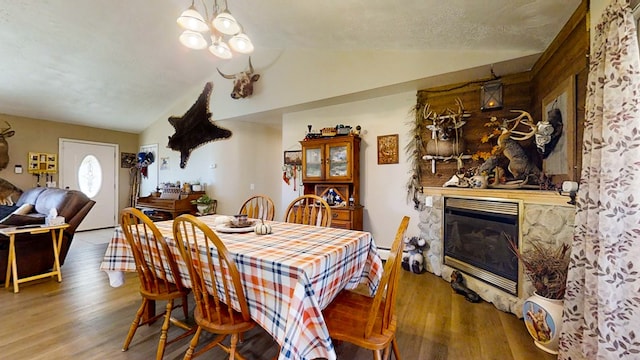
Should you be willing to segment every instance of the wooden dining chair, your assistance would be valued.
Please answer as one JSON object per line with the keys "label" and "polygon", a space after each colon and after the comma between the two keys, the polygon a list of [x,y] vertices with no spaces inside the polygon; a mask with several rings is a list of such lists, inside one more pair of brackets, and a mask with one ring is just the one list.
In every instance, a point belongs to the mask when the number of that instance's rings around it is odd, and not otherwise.
{"label": "wooden dining chair", "polygon": [[[139,291],[142,297],[142,302],[131,325],[123,346],[122,351],[127,351],[136,331],[140,326],[153,323],[159,318],[164,317],[156,355],[156,359],[162,359],[166,345],[186,337],[196,331],[185,323],[171,317],[174,308],[182,307],[185,320],[188,316],[188,306],[187,297],[191,290],[183,286],[175,260],[168,247],[163,237],[153,222],[143,213],[139,210],[134,208],[124,208],[121,213],[121,223],[122,229],[133,254],[140,283]],[[155,304],[155,301],[167,301],[165,312],[146,319],[142,319],[150,304]],[[171,340],[166,339],[170,322],[186,331]],[[182,299],[181,305],[174,305],[174,299]]]}
{"label": "wooden dining chair", "polygon": [[242,205],[240,209],[239,214],[246,214],[250,218],[266,220],[274,220],[275,212],[275,206],[273,200],[269,197],[265,195],[254,195],[247,199]]}
{"label": "wooden dining chair", "polygon": [[291,223],[329,227],[331,226],[332,213],[331,208],[327,202],[317,195],[307,194],[294,199],[289,205],[285,213],[284,221]]}
{"label": "wooden dining chair", "polygon": [[397,231],[389,256],[384,267],[382,278],[373,297],[366,296],[349,290],[344,290],[322,311],[331,339],[345,341],[373,351],[374,359],[379,360],[383,358],[388,360],[392,348],[395,358],[400,360],[400,355],[395,336],[397,322],[395,311],[396,292],[402,256],[403,240],[410,218],[408,216],[404,216]]}
{"label": "wooden dining chair", "polygon": [[[173,225],[174,236],[181,254],[189,268],[196,307],[194,313],[197,329],[184,358],[186,360],[199,356],[214,347],[219,346],[230,354],[229,359],[246,359],[235,351],[241,334],[253,328],[256,324],[251,319],[240,276],[235,263],[226,247],[215,233],[204,223],[192,215],[184,214],[175,219]],[[200,337],[202,330],[217,334],[209,343],[194,353]],[[231,334],[230,347],[223,346],[222,341]],[[229,304],[229,299],[237,299],[238,311]],[[211,278],[215,278],[215,286],[211,286]]]}

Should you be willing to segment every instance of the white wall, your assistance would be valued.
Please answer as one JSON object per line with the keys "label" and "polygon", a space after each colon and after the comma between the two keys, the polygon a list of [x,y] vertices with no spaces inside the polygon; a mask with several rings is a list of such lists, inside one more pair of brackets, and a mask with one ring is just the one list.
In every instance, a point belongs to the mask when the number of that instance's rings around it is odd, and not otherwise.
{"label": "white wall", "polygon": [[[204,145],[192,151],[184,170],[179,167],[180,153],[166,147],[169,137],[175,132],[167,119],[170,114],[154,123],[141,134],[140,140],[141,144],[152,143],[159,143],[158,163],[164,157],[169,157],[169,170],[159,170],[159,182],[191,182],[198,180],[205,185],[206,193],[218,201],[217,212],[223,214],[236,214],[244,200],[253,194],[266,194],[273,198],[277,209],[281,208],[279,183],[281,178],[282,154],[280,147],[282,142],[280,127],[241,121],[215,121],[215,109],[211,108],[216,125],[230,130],[234,134],[228,139],[215,141]],[[191,100],[178,106],[171,114],[183,114],[192,104],[199,94],[195,93]]]}
{"label": "white wall", "polygon": [[[282,149],[286,150],[304,138],[309,123],[316,130],[341,124],[353,126],[361,125],[363,129],[361,147],[361,201],[364,206],[364,230],[372,233],[377,245],[382,248],[389,248],[393,240],[402,216],[407,215],[411,217],[411,222],[407,231],[407,235],[419,235],[418,224],[418,213],[413,209],[413,205],[406,202],[406,187],[410,166],[403,148],[410,139],[410,110],[416,101],[416,92],[407,92],[399,94],[287,114],[283,116],[282,139]],[[400,145],[399,164],[377,165],[377,135],[398,134]],[[282,203],[287,204],[297,196],[290,187],[283,185]],[[282,219],[282,210],[279,215]]]}

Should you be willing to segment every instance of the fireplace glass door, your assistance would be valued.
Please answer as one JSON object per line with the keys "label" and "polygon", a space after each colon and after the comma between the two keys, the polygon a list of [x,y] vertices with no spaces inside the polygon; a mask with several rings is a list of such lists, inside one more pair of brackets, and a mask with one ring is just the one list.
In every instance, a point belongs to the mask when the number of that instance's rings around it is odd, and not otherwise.
{"label": "fireplace glass door", "polygon": [[517,247],[519,240],[519,202],[499,202],[491,200],[451,198],[445,198],[444,227],[444,263],[501,289],[513,295],[517,295],[518,271],[518,259],[510,249],[509,240],[513,240]]}

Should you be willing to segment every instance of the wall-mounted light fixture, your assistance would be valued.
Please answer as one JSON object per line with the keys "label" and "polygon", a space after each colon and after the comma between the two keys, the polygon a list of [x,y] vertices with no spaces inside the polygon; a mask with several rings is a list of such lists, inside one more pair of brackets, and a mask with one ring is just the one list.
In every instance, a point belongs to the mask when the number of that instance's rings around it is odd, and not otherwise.
{"label": "wall-mounted light fixture", "polygon": [[503,106],[503,96],[502,85],[501,81],[498,79],[484,83],[481,88],[481,110],[484,111],[501,109]]}
{"label": "wall-mounted light fixture", "polygon": [[569,193],[568,196],[570,197],[570,201],[566,203],[572,205],[576,205],[576,197],[579,186],[580,185],[576,182],[570,181],[564,181],[562,184],[562,188],[557,190],[560,195],[566,195],[562,193]]}

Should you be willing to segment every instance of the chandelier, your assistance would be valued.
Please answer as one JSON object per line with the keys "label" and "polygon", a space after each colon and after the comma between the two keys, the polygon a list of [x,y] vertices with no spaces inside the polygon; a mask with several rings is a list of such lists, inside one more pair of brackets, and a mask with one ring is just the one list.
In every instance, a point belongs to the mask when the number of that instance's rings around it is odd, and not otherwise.
{"label": "chandelier", "polygon": [[[202,0],[205,13],[204,18],[195,8],[193,0],[191,6],[181,14],[177,21],[178,24],[185,29],[179,38],[180,42],[185,46],[191,49],[201,50],[208,47],[209,51],[216,56],[223,59],[229,59],[233,57],[232,50],[238,53],[249,54],[253,52],[254,47],[250,39],[244,32],[241,26],[231,14],[227,7],[227,1],[224,0],[224,9],[218,5],[218,0],[214,0],[211,19],[206,6]],[[206,40],[206,36],[210,37],[210,42]]]}

